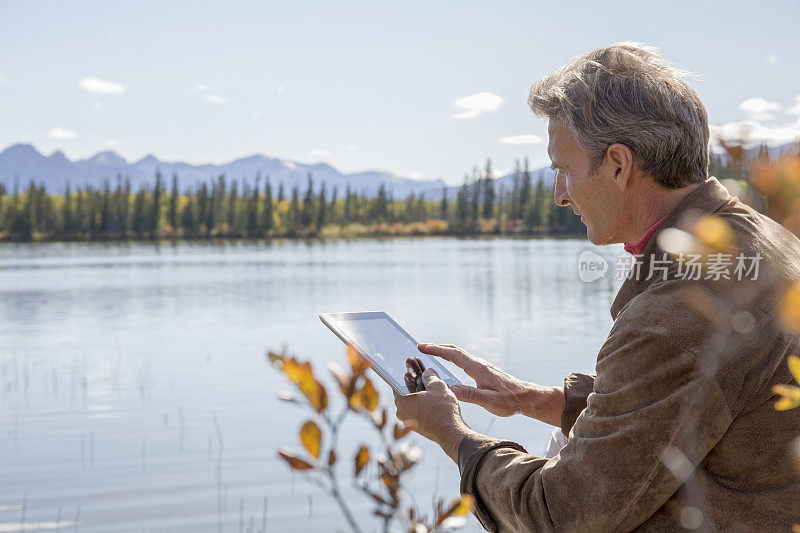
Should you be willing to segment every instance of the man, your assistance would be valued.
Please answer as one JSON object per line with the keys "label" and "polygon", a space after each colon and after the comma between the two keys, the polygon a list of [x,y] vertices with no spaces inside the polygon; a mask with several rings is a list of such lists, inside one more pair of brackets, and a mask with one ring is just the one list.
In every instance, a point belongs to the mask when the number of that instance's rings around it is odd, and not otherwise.
{"label": "man", "polygon": [[[800,410],[776,412],[772,385],[792,382],[786,356],[800,353],[798,334],[783,329],[779,316],[782,298],[800,277],[800,241],[781,226],[737,200],[716,179],[707,177],[709,130],[706,108],[678,70],[645,45],[622,43],[593,51],[534,84],[528,101],[534,113],[549,118],[549,155],[556,171],[555,200],[560,207],[570,205],[586,226],[589,240],[596,244],[622,243],[638,259],[610,308],[615,322],[597,357],[596,375],[572,374],[561,387],[546,387],[522,381],[452,345],[420,345],[420,350],[453,362],[475,379],[475,386],[447,387],[430,369],[421,376],[427,390],[395,399],[399,419],[416,422],[416,432],[436,442],[460,466],[461,492],[475,496],[477,518],[490,531],[745,530],[786,531],[800,521],[800,481],[792,443],[800,432]],[[487,437],[470,430],[461,417],[458,400],[477,404],[500,416],[524,414],[559,427],[570,438],[557,456],[548,459],[527,453],[519,444]],[[701,260],[696,275],[686,276],[691,262],[682,253],[696,249]],[[725,275],[719,267],[723,252],[730,255]],[[413,387],[417,372],[407,374],[407,383]],[[737,264],[749,261],[746,274]]]}

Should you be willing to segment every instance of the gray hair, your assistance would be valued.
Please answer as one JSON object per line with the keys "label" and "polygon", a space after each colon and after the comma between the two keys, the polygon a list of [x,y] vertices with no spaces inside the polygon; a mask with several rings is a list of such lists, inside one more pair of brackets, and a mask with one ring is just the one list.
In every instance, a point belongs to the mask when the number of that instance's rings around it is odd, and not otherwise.
{"label": "gray hair", "polygon": [[590,173],[596,173],[610,144],[620,143],[631,149],[641,169],[666,188],[677,188],[706,180],[708,169],[709,122],[707,112],[697,93],[684,79],[687,74],[659,56],[654,48],[638,43],[624,42],[597,49],[575,59],[569,64],[540,79],[531,88],[528,103],[533,112],[539,116],[562,119],[574,135],[577,143],[589,156]]}

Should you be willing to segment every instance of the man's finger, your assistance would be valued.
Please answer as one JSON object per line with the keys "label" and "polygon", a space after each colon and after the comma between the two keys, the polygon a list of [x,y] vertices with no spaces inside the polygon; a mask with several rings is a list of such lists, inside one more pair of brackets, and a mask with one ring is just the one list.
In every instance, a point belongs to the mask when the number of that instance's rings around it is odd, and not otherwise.
{"label": "man's finger", "polygon": [[474,359],[468,354],[459,348],[451,345],[442,345],[419,343],[418,348],[421,352],[440,357],[455,364],[464,370],[469,373],[474,366]]}
{"label": "man's finger", "polygon": [[439,384],[444,385],[443,381],[439,379],[438,375],[434,369],[430,368],[424,371],[422,375],[422,381],[424,385],[426,390],[430,390],[431,385],[437,385]]}
{"label": "man's finger", "polygon": [[484,407],[494,404],[498,399],[496,391],[480,389],[471,386],[463,385],[455,385],[451,387],[451,389],[458,400],[468,403],[472,403]]}

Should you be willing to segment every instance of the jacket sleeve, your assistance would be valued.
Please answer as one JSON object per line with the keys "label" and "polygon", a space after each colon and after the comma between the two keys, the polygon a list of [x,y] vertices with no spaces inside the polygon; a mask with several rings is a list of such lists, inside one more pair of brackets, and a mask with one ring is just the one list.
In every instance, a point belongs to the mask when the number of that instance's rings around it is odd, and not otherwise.
{"label": "jacket sleeve", "polygon": [[591,531],[630,530],[642,524],[677,491],[682,481],[667,468],[670,457],[683,457],[696,466],[726,431],[731,421],[731,414],[716,381],[697,371],[695,356],[656,334],[635,330],[617,330],[613,329],[599,353],[594,390],[588,397],[586,409],[577,417],[570,440],[557,456],[548,460],[525,452],[519,445],[478,436],[464,439],[459,450],[462,491],[476,497],[475,515],[488,531]]}
{"label": "jacket sleeve", "polygon": [[569,433],[580,413],[586,408],[588,396],[593,390],[595,378],[594,374],[574,373],[567,376],[564,381],[565,405],[561,420],[561,431],[565,436],[569,436]]}

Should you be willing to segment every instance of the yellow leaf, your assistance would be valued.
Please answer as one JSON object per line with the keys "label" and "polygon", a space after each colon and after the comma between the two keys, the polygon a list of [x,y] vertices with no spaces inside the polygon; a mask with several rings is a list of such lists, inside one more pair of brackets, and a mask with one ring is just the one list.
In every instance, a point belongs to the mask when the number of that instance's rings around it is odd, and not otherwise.
{"label": "yellow leaf", "polygon": [[793,376],[796,382],[800,383],[800,357],[795,356],[791,355],[787,357],[787,362],[789,369]]}
{"label": "yellow leaf", "polygon": [[300,390],[304,394],[311,404],[318,412],[322,412],[327,406],[327,393],[323,385],[315,379],[311,365],[307,362],[301,363],[294,358],[284,359],[284,361],[282,369],[286,375]]}
{"label": "yellow leaf", "polygon": [[282,458],[287,461],[291,469],[303,471],[313,469],[314,467],[313,465],[297,456],[290,450],[285,448],[278,451],[278,455]]}
{"label": "yellow leaf", "polygon": [[314,421],[310,420],[302,425],[299,435],[301,442],[308,452],[315,458],[319,458],[321,439],[321,431],[318,426]]}
{"label": "yellow leaf", "polygon": [[463,516],[470,512],[474,506],[475,500],[473,496],[465,494],[459,499],[454,500],[445,512],[441,514],[436,523],[437,527],[441,526],[444,521],[451,517],[458,516]]}
{"label": "yellow leaf", "polygon": [[791,385],[781,384],[777,384],[772,387],[773,392],[781,397],[775,402],[774,407],[776,410],[781,411],[792,409],[800,406],[800,388]]}
{"label": "yellow leaf", "polygon": [[379,401],[379,395],[369,379],[365,377],[363,386],[355,392],[350,398],[349,406],[354,410],[365,410],[371,412],[377,408]]}
{"label": "yellow leaf", "polygon": [[358,476],[363,469],[368,463],[370,458],[370,454],[368,448],[365,446],[361,446],[358,451],[355,458],[355,475]]}
{"label": "yellow leaf", "polygon": [[800,282],[796,282],[789,290],[782,300],[780,312],[781,320],[786,328],[793,331],[800,331]]}
{"label": "yellow leaf", "polygon": [[351,367],[354,376],[359,376],[363,374],[366,370],[370,366],[368,361],[361,356],[356,349],[351,346],[348,346],[347,351],[347,357]]}
{"label": "yellow leaf", "polygon": [[279,369],[283,367],[284,356],[285,355],[270,351],[268,353],[268,359],[272,365]]}
{"label": "yellow leaf", "polygon": [[338,365],[333,362],[329,362],[328,367],[338,384],[342,394],[348,397],[352,396],[352,388],[354,380],[350,379]]}
{"label": "yellow leaf", "polygon": [[703,243],[717,250],[727,250],[731,249],[734,243],[734,237],[733,232],[727,223],[721,218],[715,215],[709,215],[698,220],[695,225],[692,233]]}
{"label": "yellow leaf", "polygon": [[416,426],[412,421],[404,427],[401,427],[399,423],[395,423],[393,431],[393,435],[395,440],[399,440],[400,439],[412,431],[413,431]]}

